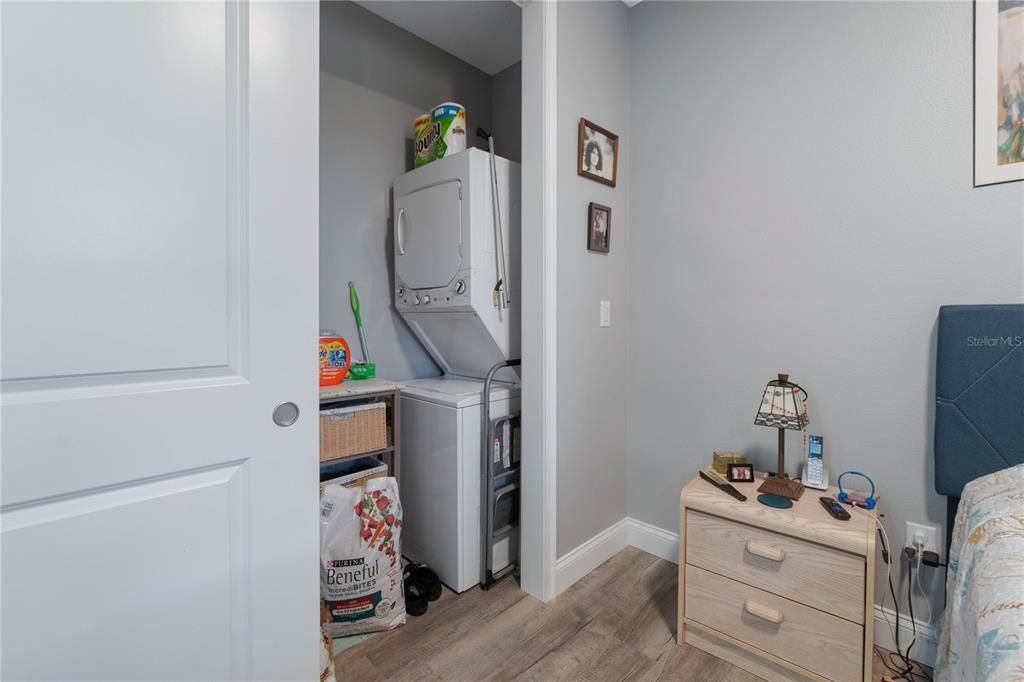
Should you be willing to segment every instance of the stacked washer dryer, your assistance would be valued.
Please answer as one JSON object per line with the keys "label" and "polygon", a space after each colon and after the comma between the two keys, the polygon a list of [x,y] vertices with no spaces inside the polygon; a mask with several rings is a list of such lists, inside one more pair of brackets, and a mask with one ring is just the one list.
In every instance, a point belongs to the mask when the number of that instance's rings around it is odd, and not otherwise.
{"label": "stacked washer dryer", "polygon": [[[489,412],[494,429],[493,440],[493,503],[482,508],[482,465],[481,396],[487,372],[497,363],[519,358],[520,318],[518,300],[520,201],[519,164],[495,157],[493,177],[489,154],[472,148],[413,170],[394,182],[395,306],[444,373],[442,377],[406,382],[402,391],[402,457],[403,553],[413,561],[428,563],[448,586],[459,593],[481,582],[481,563],[496,576],[518,562],[518,441],[519,388],[511,369],[498,374],[506,381],[492,383]],[[481,545],[482,517],[493,520],[492,546],[485,552]],[[500,234],[495,228],[495,210],[500,210]]]}

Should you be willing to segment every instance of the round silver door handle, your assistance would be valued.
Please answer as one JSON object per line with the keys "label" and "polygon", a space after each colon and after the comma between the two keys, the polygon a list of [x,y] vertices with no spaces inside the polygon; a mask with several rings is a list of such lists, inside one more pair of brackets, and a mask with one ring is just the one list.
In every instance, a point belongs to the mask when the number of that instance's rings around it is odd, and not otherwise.
{"label": "round silver door handle", "polygon": [[273,420],[275,424],[281,427],[286,427],[290,426],[296,422],[299,416],[299,409],[295,403],[291,402],[285,402],[277,406],[273,412]]}

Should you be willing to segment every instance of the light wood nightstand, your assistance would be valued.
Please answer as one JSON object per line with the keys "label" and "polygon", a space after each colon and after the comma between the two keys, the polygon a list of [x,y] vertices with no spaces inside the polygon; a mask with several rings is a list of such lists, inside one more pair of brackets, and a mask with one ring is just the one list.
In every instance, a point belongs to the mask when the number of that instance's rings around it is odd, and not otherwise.
{"label": "light wood nightstand", "polygon": [[708,652],[768,680],[871,680],[875,553],[875,525],[872,512],[852,511],[850,521],[835,520],[820,504],[819,496],[836,496],[836,487],[824,492],[808,488],[791,509],[774,509],[756,502],[760,473],[755,483],[732,483],[749,499],[742,503],[698,477],[683,487],[680,498],[680,536],[678,618],[678,640]]}

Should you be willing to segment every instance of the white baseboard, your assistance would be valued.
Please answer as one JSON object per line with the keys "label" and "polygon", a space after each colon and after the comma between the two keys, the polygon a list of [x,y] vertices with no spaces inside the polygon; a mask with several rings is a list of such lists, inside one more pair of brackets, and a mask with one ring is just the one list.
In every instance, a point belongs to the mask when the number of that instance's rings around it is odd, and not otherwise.
{"label": "white baseboard", "polygon": [[627,546],[628,518],[624,518],[585,542],[556,561],[555,572],[555,595],[559,594],[595,569]]}
{"label": "white baseboard", "polygon": [[[557,560],[556,566],[556,594],[562,592],[627,546],[632,546],[673,563],[678,563],[679,534],[627,516]],[[912,652],[912,659],[933,667],[937,656],[938,640],[938,628],[917,620],[917,642]],[[895,612],[890,608],[883,609],[877,603],[874,608],[874,641],[876,645],[889,650],[895,650],[895,640],[885,618],[895,624]],[[901,614],[900,625],[900,639],[904,649],[913,637],[913,628],[907,614]]]}
{"label": "white baseboard", "polygon": [[627,517],[627,544],[642,550],[650,554],[674,563],[678,563],[679,535],[675,533],[633,518]]}
{"label": "white baseboard", "polygon": [[[937,627],[915,619],[917,634],[916,643],[911,653],[911,659],[933,668],[937,659],[939,632]],[[894,626],[896,621],[894,610],[888,607],[884,608],[876,604],[874,608],[874,645],[893,651],[897,650],[892,631],[886,621],[886,616]],[[899,632],[901,644],[904,650],[914,637],[913,627],[907,614],[901,614]]]}

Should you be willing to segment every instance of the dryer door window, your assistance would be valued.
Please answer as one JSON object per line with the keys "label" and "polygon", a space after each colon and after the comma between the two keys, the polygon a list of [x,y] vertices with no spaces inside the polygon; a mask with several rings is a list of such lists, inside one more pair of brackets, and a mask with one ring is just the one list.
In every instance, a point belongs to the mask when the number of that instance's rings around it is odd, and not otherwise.
{"label": "dryer door window", "polygon": [[415,191],[396,200],[395,234],[396,273],[404,285],[411,289],[424,289],[448,286],[462,265],[462,214],[461,181],[452,180]]}

